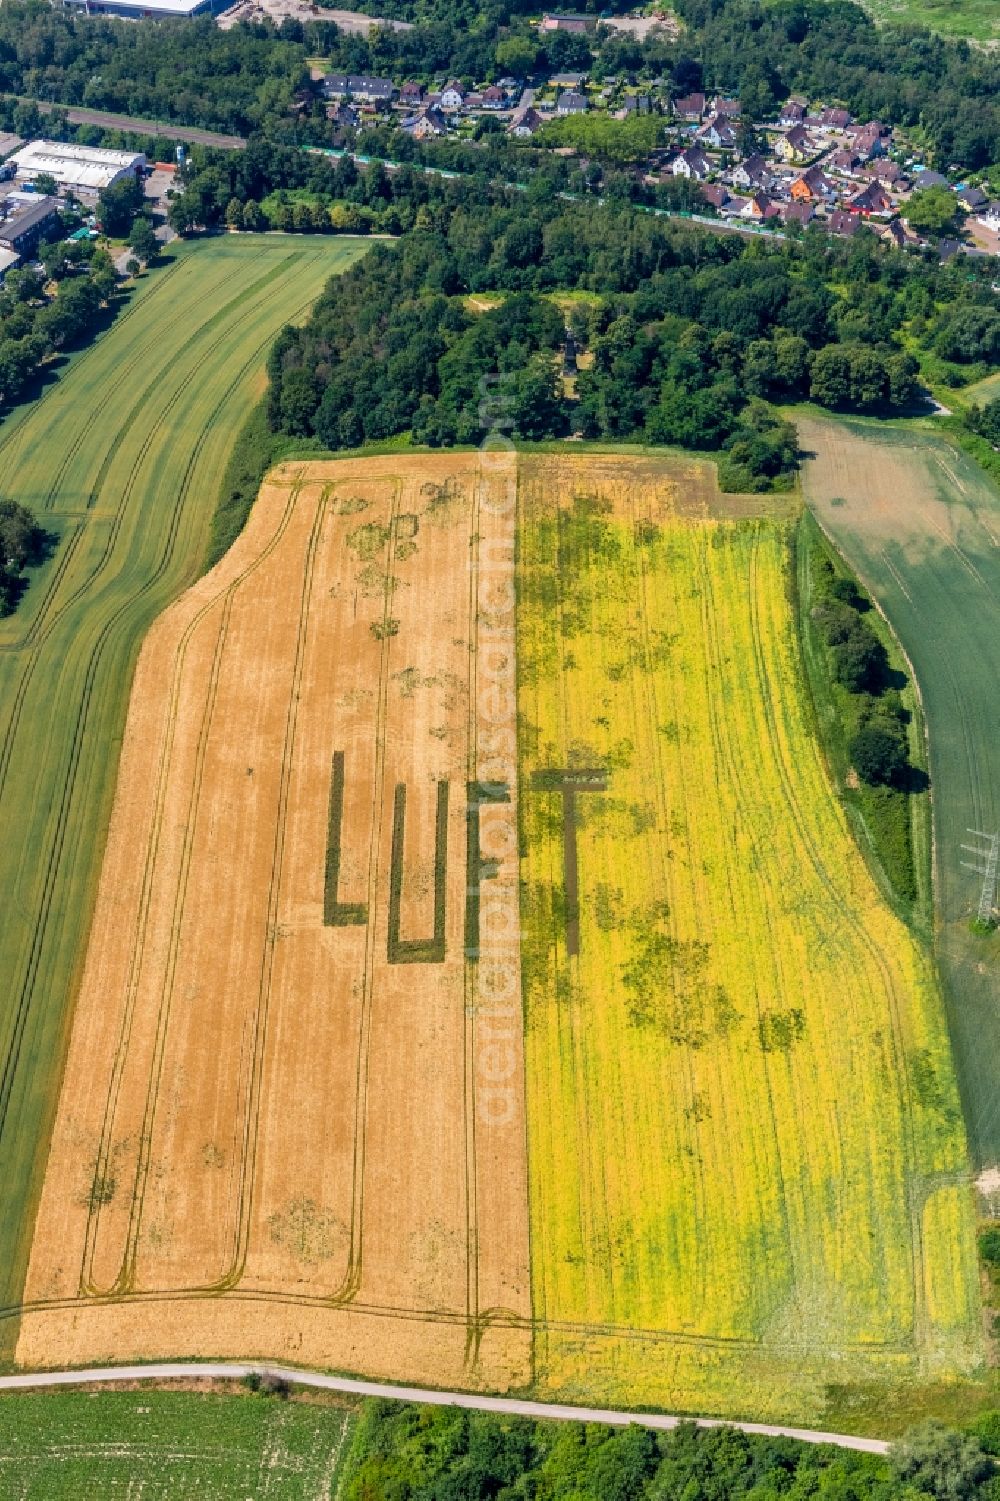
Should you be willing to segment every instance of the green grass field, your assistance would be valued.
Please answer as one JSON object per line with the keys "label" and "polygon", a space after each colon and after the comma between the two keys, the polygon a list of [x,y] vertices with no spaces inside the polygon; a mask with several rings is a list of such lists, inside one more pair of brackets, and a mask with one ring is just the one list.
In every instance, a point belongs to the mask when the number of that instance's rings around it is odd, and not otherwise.
{"label": "green grass field", "polygon": [[86,1501],[101,1496],[131,1501],[239,1501],[330,1501],[348,1450],[355,1419],[352,1409],[259,1397],[141,1389],[129,1391],[26,1393],[0,1397],[0,1494],[8,1501]]}
{"label": "green grass field", "polygon": [[969,827],[991,833],[1000,829],[1000,746],[997,739],[996,691],[1000,675],[1000,493],[972,460],[928,432],[900,425],[849,423],[806,417],[798,420],[803,447],[814,454],[804,468],[804,492],[815,514],[886,612],[916,672],[928,725],[934,836],[938,951],[972,1154],[982,1168],[1000,1164],[1000,1095],[995,1087],[1000,1058],[1000,936],[975,937],[968,928],[979,902],[980,878],[962,865]]}
{"label": "green grass field", "polygon": [[995,0],[860,0],[865,10],[878,22],[924,26],[948,38],[965,38],[982,44],[1000,41],[1000,11]]}
{"label": "green grass field", "polygon": [[[202,571],[220,484],[236,435],[262,389],[266,351],[283,324],[302,317],[331,274],[346,267],[364,248],[363,242],[269,236],[225,237],[183,247],[145,282],[119,320],[36,401],[0,427],[1,490],[36,510],[39,521],[60,540],[50,561],[36,573],[17,613],[0,624],[0,885],[6,894],[0,917],[0,1190],[0,1310],[17,1305],[67,1036],[71,1001],[99,871],[132,672],[141,640],[152,619]],[[0,1359],[10,1356],[17,1321],[0,1320]]]}

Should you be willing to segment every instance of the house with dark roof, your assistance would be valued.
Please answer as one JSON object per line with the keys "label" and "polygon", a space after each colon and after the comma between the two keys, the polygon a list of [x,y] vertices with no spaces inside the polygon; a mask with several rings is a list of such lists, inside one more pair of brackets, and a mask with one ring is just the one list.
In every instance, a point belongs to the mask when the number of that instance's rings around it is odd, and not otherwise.
{"label": "house with dark roof", "polygon": [[352,75],[328,74],[321,81],[321,92],[325,99],[346,99],[374,105],[391,105],[395,92],[392,80],[366,75]]}
{"label": "house with dark roof", "polygon": [[533,106],[529,106],[514,113],[508,127],[508,134],[518,138],[530,138],[545,123],[542,116]]}
{"label": "house with dark roof", "polygon": [[783,106],[778,119],[778,125],[785,127],[789,127],[799,124],[804,120],[806,113],[806,102],[793,96]]}
{"label": "house with dark roof", "polygon": [[737,130],[727,117],[716,115],[697,131],[697,139],[715,149],[724,150],[730,150],[735,147],[737,140]]}
{"label": "house with dark roof", "polygon": [[731,173],[732,181],[738,186],[748,188],[768,188],[773,180],[773,174],[767,161],[760,154],[753,154],[735,167]]}
{"label": "house with dark roof", "polygon": [[847,205],[848,209],[866,216],[873,214],[883,214],[891,211],[893,207],[893,200],[885,189],[879,183],[872,183],[850,198]]}
{"label": "house with dark roof", "polygon": [[827,222],[830,229],[833,233],[848,238],[852,237],[862,225],[863,221],[860,214],[842,210],[837,210],[831,213]]}
{"label": "house with dark roof", "polygon": [[437,105],[431,105],[414,115],[402,120],[400,128],[414,139],[420,140],[445,136],[448,132],[448,120]]}
{"label": "house with dark roof", "polygon": [[440,108],[446,112],[457,113],[464,107],[467,95],[467,91],[460,81],[454,79],[449,81],[441,92],[439,102]]}
{"label": "house with dark roof", "polygon": [[572,90],[567,90],[558,95],[556,102],[556,116],[563,116],[586,113],[590,107],[587,97],[582,93]]}
{"label": "house with dark roof", "polygon": [[704,93],[693,93],[686,96],[675,98],[672,102],[673,113],[677,118],[689,122],[700,122],[705,113],[706,99]]}
{"label": "house with dark roof", "polygon": [[776,140],[774,148],[775,155],[788,162],[800,162],[814,155],[816,151],[815,143],[804,125],[795,125]]}
{"label": "house with dark roof", "polygon": [[0,247],[24,258],[33,255],[41,241],[51,233],[53,237],[61,237],[62,231],[58,215],[58,206],[55,197],[36,195],[31,203],[9,199],[0,205],[0,211],[6,210],[5,217],[0,218]]}
{"label": "house with dark roof", "polygon": [[835,129],[845,129],[851,122],[851,115],[846,109],[835,107],[823,109],[819,117],[820,123],[824,126]]}
{"label": "house with dark roof", "polygon": [[701,199],[718,211],[722,210],[729,200],[730,196],[728,188],[722,184],[702,184],[699,188],[699,195]]}
{"label": "house with dark roof", "polygon": [[673,175],[700,182],[709,176],[712,170],[712,164],[703,151],[695,145],[682,152],[671,164],[671,171]]}

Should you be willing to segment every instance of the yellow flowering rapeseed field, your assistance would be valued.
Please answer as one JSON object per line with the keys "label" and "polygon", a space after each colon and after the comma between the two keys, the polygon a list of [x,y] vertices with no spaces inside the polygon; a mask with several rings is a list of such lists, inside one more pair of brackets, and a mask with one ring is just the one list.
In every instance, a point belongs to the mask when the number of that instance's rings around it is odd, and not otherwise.
{"label": "yellow flowering rapeseed field", "polygon": [[518,658],[523,947],[536,1379],[551,1391],[730,1413],[821,1415],[827,1383],[947,1378],[980,1363],[977,1271],[965,1139],[937,980],[929,956],[883,901],[849,833],[814,735],[798,651],[790,578],[791,521],[777,516],[721,520],[680,515],[652,478],[602,491],[599,475],[525,461],[520,493]]}

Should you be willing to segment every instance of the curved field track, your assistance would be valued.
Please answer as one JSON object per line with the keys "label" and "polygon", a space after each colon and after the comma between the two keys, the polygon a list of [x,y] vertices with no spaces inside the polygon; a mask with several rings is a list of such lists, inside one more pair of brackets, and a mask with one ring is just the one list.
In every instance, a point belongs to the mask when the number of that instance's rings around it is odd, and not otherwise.
{"label": "curved field track", "polygon": [[972,460],[936,437],[908,428],[810,418],[799,420],[803,446],[812,453],[803,470],[804,489],[813,511],[886,612],[913,665],[927,719],[934,828],[936,939],[971,1150],[993,1198],[984,1207],[1000,1212],[1000,1091],[1000,937],[974,937],[968,923],[977,912],[983,880],[963,863],[977,860],[964,846],[985,847],[968,829],[1000,833],[1000,746],[996,698],[1000,671],[1000,492]]}
{"label": "curved field track", "polygon": [[176,1352],[273,1356],[422,1380],[506,1388],[530,1378],[530,1316],[517,924],[513,567],[516,480],[514,460],[453,456],[289,465],[270,476],[245,532],[222,562],[161,617],[146,640],[136,674],[109,842],[30,1265],[18,1357],[25,1364]]}
{"label": "curved field track", "polygon": [[[185,246],[148,279],[110,330],[76,359],[56,385],[0,428],[0,489],[33,507],[43,525],[59,537],[53,558],[33,579],[19,611],[0,625],[0,881],[7,896],[0,912],[0,1185],[0,1306],[10,1311],[19,1301],[31,1226],[65,1046],[68,1020],[99,871],[131,675],[142,638],[154,617],[196,576],[206,551],[211,516],[235,434],[261,389],[266,351],[283,324],[304,314],[329,276],[361,253],[364,244],[248,235]],[[11,1347],[17,1320],[0,1320],[0,1356]]]}

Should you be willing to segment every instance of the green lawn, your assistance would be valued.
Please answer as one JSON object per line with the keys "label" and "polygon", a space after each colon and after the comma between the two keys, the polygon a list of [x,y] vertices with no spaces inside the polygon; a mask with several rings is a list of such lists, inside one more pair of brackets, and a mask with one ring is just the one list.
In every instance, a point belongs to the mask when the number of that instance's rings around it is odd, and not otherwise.
{"label": "green lawn", "polygon": [[804,490],[811,508],[888,616],[916,672],[928,726],[934,837],[936,942],[972,1153],[980,1167],[1000,1164],[1000,967],[1000,936],[976,938],[968,927],[979,901],[980,879],[962,865],[969,827],[992,833],[1000,828],[1000,742],[997,735],[997,685],[1000,680],[1000,492],[970,458],[924,430],[897,424],[840,423],[804,416],[798,420],[803,447],[817,455],[804,465]]}
{"label": "green lawn", "polygon": [[996,0],[861,0],[865,10],[878,22],[923,25],[947,37],[968,39],[981,43],[996,42],[1000,37],[1000,10]]}
{"label": "green lawn", "polygon": [[11,1501],[92,1501],[98,1497],[137,1501],[264,1501],[324,1501],[333,1496],[355,1422],[352,1409],[271,1398],[137,1389],[130,1391],[23,1393],[0,1396],[0,1495]]}
{"label": "green lawn", "polygon": [[[35,510],[41,523],[60,538],[54,556],[33,578],[17,613],[0,624],[0,885],[6,896],[0,914],[0,1309],[15,1309],[18,1301],[78,974],[107,826],[130,681],[141,638],[156,615],[200,573],[206,554],[213,511],[236,434],[261,390],[266,351],[283,324],[303,316],[331,273],[343,269],[365,249],[364,242],[268,235],[220,238],[179,248],[169,264],[145,279],[125,313],[43,395],[0,427],[0,486]],[[10,1357],[17,1321],[0,1318],[0,1359]]]}

